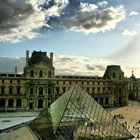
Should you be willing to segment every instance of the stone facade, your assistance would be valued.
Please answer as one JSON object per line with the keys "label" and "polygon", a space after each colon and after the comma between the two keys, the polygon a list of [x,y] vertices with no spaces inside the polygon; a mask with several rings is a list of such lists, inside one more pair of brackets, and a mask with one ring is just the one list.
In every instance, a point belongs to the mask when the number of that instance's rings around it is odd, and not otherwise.
{"label": "stone facade", "polygon": [[129,81],[124,76],[124,74],[119,66],[114,65],[108,66],[103,77],[83,76],[76,76],[69,75],[57,76],[54,74],[55,70],[53,63],[53,53],[50,53],[50,57],[48,57],[46,52],[41,52],[33,51],[31,58],[29,55],[29,51],[26,51],[26,63],[23,74],[17,74],[17,68],[15,68],[15,73],[4,73],[0,74],[0,111],[33,110],[41,110],[49,107],[52,102],[53,102],[64,93],[75,83],[80,84],[82,88],[88,92],[98,103],[105,107],[124,106],[128,104],[128,99]]}
{"label": "stone facade", "polygon": [[136,100],[140,101],[140,79],[139,79],[134,76],[134,72],[132,70],[132,76],[127,80],[129,80],[128,84],[128,88],[129,98],[131,100]]}

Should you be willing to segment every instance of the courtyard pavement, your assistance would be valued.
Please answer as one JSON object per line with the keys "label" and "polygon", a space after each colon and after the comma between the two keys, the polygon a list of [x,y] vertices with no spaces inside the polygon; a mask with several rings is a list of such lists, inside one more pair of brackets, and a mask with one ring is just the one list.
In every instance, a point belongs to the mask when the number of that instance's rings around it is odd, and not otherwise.
{"label": "courtyard pavement", "polygon": [[135,137],[133,140],[140,140],[140,104],[136,102],[131,102],[131,104],[129,104],[129,106],[124,107],[116,109],[116,110],[111,111],[111,114],[116,117],[116,118],[122,125],[128,129],[128,131],[132,133]]}
{"label": "courtyard pavement", "polygon": [[39,114],[39,112],[3,112],[1,113],[0,114],[0,128],[1,130],[6,128],[20,124],[24,122],[25,122],[35,119]]}

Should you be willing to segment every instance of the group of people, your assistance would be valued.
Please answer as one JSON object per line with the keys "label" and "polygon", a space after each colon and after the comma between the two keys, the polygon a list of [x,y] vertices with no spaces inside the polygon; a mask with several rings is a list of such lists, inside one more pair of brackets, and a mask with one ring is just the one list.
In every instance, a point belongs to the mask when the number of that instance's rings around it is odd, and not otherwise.
{"label": "group of people", "polygon": [[120,114],[117,114],[116,116],[115,114],[113,118],[118,119],[124,119],[124,116]]}
{"label": "group of people", "polygon": [[118,120],[119,120],[119,121],[122,125],[122,126],[126,128],[135,135],[135,139],[138,140],[140,140],[140,120],[138,120],[138,121],[134,123],[132,119],[130,122],[124,121],[125,117],[123,115],[119,114],[115,115],[114,115],[113,119],[114,118]]}

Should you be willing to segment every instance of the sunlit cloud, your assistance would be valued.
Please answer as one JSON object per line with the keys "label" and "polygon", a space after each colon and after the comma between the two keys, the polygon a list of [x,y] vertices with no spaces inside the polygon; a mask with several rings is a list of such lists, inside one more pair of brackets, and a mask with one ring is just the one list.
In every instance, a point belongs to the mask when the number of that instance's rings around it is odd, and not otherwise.
{"label": "sunlit cloud", "polygon": [[108,5],[108,2],[106,1],[102,1],[98,3],[99,6],[104,7]]}
{"label": "sunlit cloud", "polygon": [[96,76],[94,75],[102,76],[104,72],[107,65],[111,64],[112,63],[108,60],[101,59],[97,58],[84,57],[80,56],[71,56],[57,55],[59,56],[55,56],[54,60],[54,64],[57,76],[58,75],[87,75]]}
{"label": "sunlit cloud", "polygon": [[[61,13],[64,13],[59,15],[61,16],[51,18],[51,17],[49,18],[47,23],[49,26],[50,27],[55,29],[56,28],[61,28],[66,30],[77,31],[75,32],[93,33],[109,31],[115,29],[116,25],[124,19],[125,19],[125,10],[123,5],[122,5],[118,7],[111,7],[100,9],[98,9],[98,6],[94,4],[81,3],[77,3],[78,6],[74,8],[72,9],[70,5],[70,3],[67,7],[67,9],[66,9]],[[68,10],[71,9],[73,10],[73,14]],[[75,8],[79,9],[79,12],[78,10],[75,12]],[[71,8],[68,8],[69,7]]]}
{"label": "sunlit cloud", "polygon": [[[95,76],[100,76],[102,77],[104,73],[107,66],[108,65],[114,65],[114,64],[118,65],[118,63],[115,63],[115,61],[101,58],[96,58],[77,56],[56,55],[55,54],[54,59],[55,75],[80,75]],[[16,58],[4,57],[0,57],[0,73],[14,73],[15,67],[16,65],[18,68],[18,73],[23,73],[23,69],[25,65],[25,59],[24,57]],[[130,77],[133,70],[136,76],[136,77],[140,76],[140,67],[138,66],[131,66],[127,65],[129,66],[121,66],[125,74],[125,76]]]}
{"label": "sunlit cloud", "polygon": [[25,38],[28,39],[32,39],[36,37],[37,37],[38,33],[34,30],[36,30],[40,28],[45,24],[44,19],[45,21],[45,16],[43,12],[37,7],[37,0],[11,0],[8,0],[4,1],[0,1],[0,11],[1,15],[0,26],[0,41],[14,43],[20,42],[21,40]]}
{"label": "sunlit cloud", "polygon": [[132,10],[129,14],[129,16],[135,16],[139,15],[139,12],[133,11]]}
{"label": "sunlit cloud", "polygon": [[116,25],[124,19],[125,19],[125,9],[123,5],[121,5],[117,7],[109,6],[107,7],[108,3],[107,1],[103,1],[96,4],[91,3],[84,1],[86,2],[80,2],[80,0],[70,1],[72,0],[47,0],[49,1],[41,0],[16,0],[10,1],[12,0],[7,0],[5,1],[0,1],[0,11],[1,15],[0,28],[0,41],[6,42],[15,43],[19,42],[25,39],[32,39],[38,37],[41,32],[41,29],[47,28],[52,29],[56,29],[69,30],[78,32],[91,33],[104,32],[109,31],[115,29]]}
{"label": "sunlit cloud", "polygon": [[139,34],[134,30],[131,30],[125,29],[122,33],[122,35],[127,36],[135,36]]}
{"label": "sunlit cloud", "polygon": [[84,3],[81,2],[80,4],[80,8],[82,12],[88,12],[95,11],[98,7],[98,6],[94,4]]}

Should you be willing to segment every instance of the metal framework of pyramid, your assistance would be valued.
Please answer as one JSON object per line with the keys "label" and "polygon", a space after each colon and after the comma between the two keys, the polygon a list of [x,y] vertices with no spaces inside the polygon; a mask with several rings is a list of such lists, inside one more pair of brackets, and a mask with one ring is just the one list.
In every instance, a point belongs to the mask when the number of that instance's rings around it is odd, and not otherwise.
{"label": "metal framework of pyramid", "polygon": [[65,93],[52,104],[49,111],[51,115],[53,126],[54,139],[57,140],[118,140],[129,139],[133,138],[133,135],[125,128],[115,119],[114,120],[113,116],[102,107],[84,90],[78,85],[76,84],[71,87],[69,91]]}

